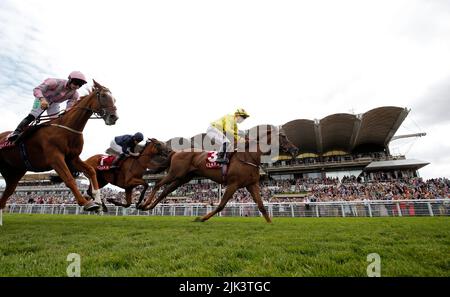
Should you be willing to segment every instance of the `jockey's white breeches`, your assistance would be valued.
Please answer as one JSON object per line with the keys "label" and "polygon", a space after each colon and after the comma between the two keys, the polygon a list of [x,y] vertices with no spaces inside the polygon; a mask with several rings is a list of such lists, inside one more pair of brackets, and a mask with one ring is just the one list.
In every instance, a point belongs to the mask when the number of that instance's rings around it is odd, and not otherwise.
{"label": "jockey's white breeches", "polygon": [[110,148],[114,151],[119,155],[122,153],[122,147],[116,143],[114,139],[113,139],[110,144]]}
{"label": "jockey's white breeches", "polygon": [[223,143],[227,143],[227,151],[229,151],[231,142],[221,131],[216,128],[212,126],[209,126],[206,133],[206,136],[213,140],[214,140],[216,145],[219,146],[220,150],[222,150],[222,147]]}

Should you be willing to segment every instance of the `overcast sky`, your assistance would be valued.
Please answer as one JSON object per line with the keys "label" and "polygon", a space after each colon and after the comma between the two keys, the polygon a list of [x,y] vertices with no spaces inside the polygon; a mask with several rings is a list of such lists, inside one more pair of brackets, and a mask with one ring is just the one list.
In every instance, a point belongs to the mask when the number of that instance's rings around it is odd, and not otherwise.
{"label": "overcast sky", "polygon": [[79,70],[109,88],[117,99],[119,118],[115,126],[106,126],[101,120],[91,120],[84,131],[85,143],[82,159],[105,150],[114,136],[139,131],[150,137],[166,140],[176,136],[190,137],[206,131],[209,122],[240,107],[245,108],[252,116],[243,123],[242,129],[265,123],[279,125],[295,119],[320,119],[334,113],[363,113],[374,108],[387,105],[411,108],[410,113],[396,135],[426,131],[427,137],[394,141],[391,145],[391,152],[432,163],[418,172],[425,178],[450,176],[450,50],[450,0],[362,1],[245,1],[184,1],[38,0],[0,0],[0,131],[13,130],[31,108],[33,100],[32,89],[48,77],[65,78],[73,70]]}

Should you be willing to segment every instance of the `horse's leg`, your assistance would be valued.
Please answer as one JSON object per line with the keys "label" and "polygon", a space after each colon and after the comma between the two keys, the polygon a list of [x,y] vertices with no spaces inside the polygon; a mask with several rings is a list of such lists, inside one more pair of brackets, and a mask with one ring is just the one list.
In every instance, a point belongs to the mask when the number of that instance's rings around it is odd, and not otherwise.
{"label": "horse's leg", "polygon": [[[136,204],[136,208],[138,208],[138,206],[142,200],[148,187],[148,183],[144,180],[141,178],[133,177],[132,179],[127,182],[127,186],[131,188],[132,189],[138,186],[142,185],[144,188],[141,193],[140,196],[139,200]],[[129,195],[126,195],[126,197],[127,207],[132,203],[132,198],[131,191]]]}
{"label": "horse's leg", "polygon": [[134,187],[134,186],[130,187],[125,188],[125,194],[126,204],[125,204],[118,200],[110,198],[107,199],[107,201],[113,203],[114,205],[123,207],[127,208],[131,205],[132,195],[132,191]]}
{"label": "horse's leg", "polygon": [[141,192],[138,202],[136,204],[136,209],[139,206],[143,199],[148,188],[149,187],[147,182],[144,181],[143,187],[144,187],[142,191]]}
{"label": "horse's leg", "polygon": [[237,184],[232,184],[228,185],[222,198],[217,208],[212,211],[201,218],[199,217],[194,220],[198,222],[203,222],[207,220],[213,216],[217,213],[223,210],[228,201],[229,201],[238,188]]}
{"label": "horse's leg", "polygon": [[0,209],[1,209],[5,208],[8,198],[13,194],[15,189],[16,189],[18,183],[23,176],[26,172],[26,171],[22,173],[10,174],[6,174],[2,172],[2,175],[5,181],[6,186],[5,187],[4,191],[0,200]]}
{"label": "horse's leg", "polygon": [[[108,184],[108,182],[103,178],[102,177],[101,172],[96,172],[97,174],[97,180],[99,188],[100,189],[104,187],[104,186]],[[88,186],[87,193],[90,197],[90,198],[94,199],[94,197],[92,193],[92,185],[90,180],[89,188]]]}
{"label": "horse's leg", "polygon": [[75,198],[80,206],[83,206],[86,211],[94,211],[98,210],[99,206],[95,203],[91,201],[87,201],[82,195],[76,185],[75,179],[73,177],[67,165],[64,160],[64,156],[60,154],[54,156],[50,165],[54,169],[64,182],[67,187],[70,188]]}
{"label": "horse's leg", "polygon": [[151,210],[162,200],[169,194],[183,184],[184,184],[190,181],[193,177],[193,175],[188,175],[184,177],[171,182],[168,186],[167,185],[161,194],[160,194],[156,200],[154,200],[148,208],[144,208],[144,210]]}
{"label": "horse's leg", "polygon": [[89,178],[92,197],[94,198],[95,203],[99,204],[104,204],[101,198],[101,194],[99,189],[99,185],[97,179],[96,170],[91,166],[78,157],[72,160],[71,159],[71,163],[75,169],[82,172]]}
{"label": "horse's leg", "polygon": [[[104,179],[101,172],[100,173],[96,171],[98,185],[99,189],[101,189],[106,185],[109,183],[109,182]],[[92,185],[90,180],[89,188],[88,186],[87,193],[90,199],[94,199],[94,196],[92,192]],[[104,212],[108,212],[108,209],[105,203],[105,197],[102,197],[101,202],[102,200],[102,211]]]}
{"label": "horse's leg", "polygon": [[246,187],[247,189],[250,193],[254,201],[257,205],[259,210],[262,214],[268,223],[270,223],[272,222],[263,203],[262,199],[260,195],[260,188],[259,183],[255,183]]}
{"label": "horse's leg", "polygon": [[160,188],[166,184],[173,182],[176,178],[172,175],[170,173],[167,175],[157,183],[155,185],[151,193],[150,194],[142,204],[138,205],[138,208],[143,210],[146,209],[147,206],[150,205],[157,192]]}

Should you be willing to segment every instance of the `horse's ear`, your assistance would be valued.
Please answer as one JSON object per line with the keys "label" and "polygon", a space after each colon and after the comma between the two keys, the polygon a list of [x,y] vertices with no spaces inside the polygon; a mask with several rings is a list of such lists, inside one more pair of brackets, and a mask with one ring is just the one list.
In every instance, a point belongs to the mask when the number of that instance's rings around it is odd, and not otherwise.
{"label": "horse's ear", "polygon": [[101,89],[99,88],[103,88],[103,86],[101,85],[93,79],[94,84],[94,88]]}

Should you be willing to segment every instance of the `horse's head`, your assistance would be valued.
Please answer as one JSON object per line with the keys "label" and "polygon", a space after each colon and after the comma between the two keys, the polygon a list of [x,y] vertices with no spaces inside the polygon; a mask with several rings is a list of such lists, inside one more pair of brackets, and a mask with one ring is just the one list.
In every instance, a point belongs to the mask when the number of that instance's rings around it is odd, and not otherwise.
{"label": "horse's head", "polygon": [[284,131],[282,128],[280,128],[278,129],[278,133],[279,139],[280,149],[283,153],[287,153],[291,155],[292,159],[295,159],[297,156],[299,152],[299,149],[289,140]]}
{"label": "horse's head", "polygon": [[148,173],[152,174],[156,174],[161,172],[165,170],[170,164],[170,157],[171,149],[164,143],[153,138],[148,138],[141,154],[150,157],[150,159],[146,166],[148,170]]}
{"label": "horse's head", "polygon": [[170,148],[168,148],[166,144],[154,138],[148,138],[141,154],[151,155],[156,156],[167,157],[170,153]]}
{"label": "horse's head", "polygon": [[117,109],[115,105],[115,99],[111,93],[109,89],[101,85],[94,80],[93,79],[94,83],[93,92],[95,92],[96,99],[92,107],[93,112],[99,116],[104,120],[106,125],[114,125],[118,118],[117,113]]}
{"label": "horse's head", "polygon": [[249,130],[246,136],[246,148],[254,151],[255,145],[266,155],[274,152],[278,152],[287,153],[291,155],[293,159],[298,155],[299,151],[297,147],[289,140],[284,131],[281,127],[277,127],[273,125],[259,125]]}

